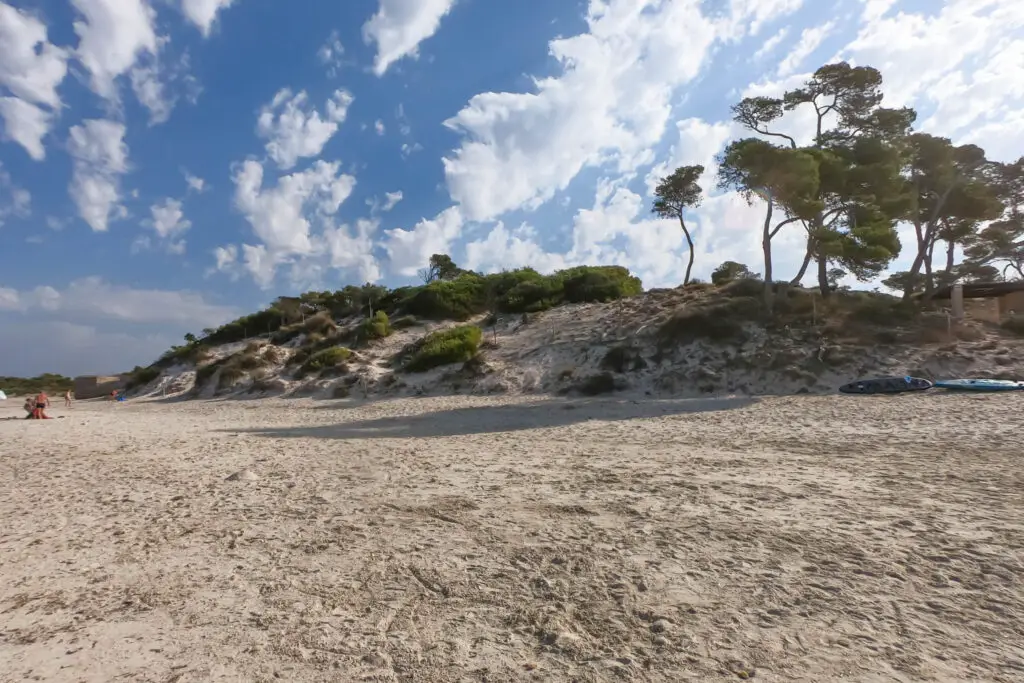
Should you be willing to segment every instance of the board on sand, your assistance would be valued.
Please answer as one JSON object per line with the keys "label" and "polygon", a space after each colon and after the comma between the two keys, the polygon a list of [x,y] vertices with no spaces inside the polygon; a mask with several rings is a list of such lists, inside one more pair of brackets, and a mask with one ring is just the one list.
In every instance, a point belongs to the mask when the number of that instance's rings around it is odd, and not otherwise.
{"label": "board on sand", "polygon": [[936,387],[949,390],[970,391],[986,391],[990,392],[999,391],[1003,391],[1024,390],[1024,382],[1008,380],[984,379],[955,379],[951,380],[940,380],[934,383]]}
{"label": "board on sand", "polygon": [[920,391],[929,389],[933,386],[932,382],[926,379],[906,376],[908,377],[886,377],[858,380],[844,385],[839,388],[840,393],[853,394],[891,394],[915,391]]}

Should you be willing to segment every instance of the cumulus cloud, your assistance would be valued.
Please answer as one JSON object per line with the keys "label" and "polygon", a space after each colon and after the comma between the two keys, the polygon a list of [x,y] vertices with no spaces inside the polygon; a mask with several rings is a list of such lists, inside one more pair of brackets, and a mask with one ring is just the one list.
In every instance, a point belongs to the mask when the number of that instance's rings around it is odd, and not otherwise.
{"label": "cumulus cloud", "polygon": [[318,60],[326,67],[326,75],[330,78],[334,78],[337,74],[343,64],[344,47],[340,40],[338,32],[334,29],[331,33],[326,43],[321,46],[317,53]]}
{"label": "cumulus cloud", "polygon": [[126,131],[124,124],[104,119],[89,119],[69,130],[68,150],[73,160],[73,174],[69,191],[82,219],[95,231],[102,232],[107,230],[110,219],[123,217],[127,212],[120,204],[120,176],[128,171],[128,148],[123,139]]}
{"label": "cumulus cloud", "polygon": [[14,184],[10,176],[0,163],[0,229],[4,226],[5,221],[12,216],[24,218],[30,215],[31,205],[31,194],[26,190]]}
{"label": "cumulus cloud", "polygon": [[232,5],[235,0],[181,0],[181,9],[186,18],[199,29],[204,37],[209,37],[218,14]]}
{"label": "cumulus cloud", "polygon": [[[888,106],[914,105],[923,113],[933,112],[918,123],[932,133],[975,142],[975,131],[1000,129],[1008,113],[1019,112],[1024,106],[1024,55],[1020,33],[1024,26],[1024,5],[1014,0],[947,0],[937,12],[892,12],[893,3],[871,0],[865,4],[862,24],[855,39],[842,50],[841,56],[880,68],[885,78],[884,89]],[[998,158],[1005,146],[1000,144],[989,149]]]}
{"label": "cumulus cloud", "polygon": [[308,97],[304,90],[294,95],[290,89],[281,89],[270,103],[262,108],[257,121],[257,135],[267,140],[266,147],[267,154],[283,169],[293,168],[299,159],[318,156],[346,118],[348,109],[354,99],[346,90],[337,90],[325,105],[326,113],[324,117],[314,108],[308,105]]}
{"label": "cumulus cloud", "polygon": [[115,82],[118,77],[129,72],[143,54],[157,55],[159,42],[154,26],[156,12],[143,0],[71,0],[72,4],[82,17],[72,24],[80,40],[75,55],[90,73],[90,86],[95,93],[108,100],[114,101],[118,99]]}
{"label": "cumulus cloud", "polygon": [[43,139],[49,132],[54,118],[53,114],[43,108],[19,98],[13,97],[0,97],[0,116],[4,123],[3,138],[21,145],[31,158],[37,161],[42,161],[45,157],[45,149]]}
{"label": "cumulus cloud", "polygon": [[187,171],[183,171],[187,186],[189,192],[194,192],[198,194],[202,194],[208,188],[204,179],[195,175],[193,175]]}
{"label": "cumulus cloud", "polygon": [[379,10],[363,25],[363,35],[366,42],[376,44],[376,54],[373,70],[377,76],[383,76],[391,65],[405,57],[418,58],[418,48],[421,43],[435,34],[440,26],[442,18],[450,12],[457,0],[379,0]]}
{"label": "cumulus cloud", "polygon": [[382,245],[390,258],[390,268],[392,273],[402,276],[409,277],[416,275],[417,271],[425,266],[430,256],[436,253],[449,253],[452,243],[460,236],[464,223],[463,215],[458,207],[449,207],[432,219],[422,219],[411,230],[401,229],[386,230]]}
{"label": "cumulus cloud", "polygon": [[702,14],[700,3],[625,0],[591,1],[587,14],[588,32],[551,41],[548,51],[560,66],[560,75],[535,80],[534,93],[481,93],[445,124],[463,136],[462,144],[443,161],[448,189],[469,220],[489,220],[512,210],[536,208],[563,189],[587,166],[612,166],[624,174],[653,161],[652,149],[661,139],[671,117],[674,96],[679,88],[697,78],[716,40],[731,37],[735,31],[754,32],[760,23],[800,7],[800,1],[776,0],[772,2],[735,0],[726,20]]}
{"label": "cumulus cloud", "polygon": [[0,1],[0,85],[10,92],[11,96],[0,98],[0,117],[4,122],[3,138],[21,145],[32,158],[38,161],[45,157],[43,139],[50,130],[54,116],[52,112],[62,104],[56,90],[67,74],[68,51],[49,43],[47,26],[36,17]]}
{"label": "cumulus cloud", "polygon": [[832,20],[822,25],[803,30],[797,43],[787,56],[780,63],[777,70],[778,78],[784,78],[794,73],[814,51],[818,49],[824,40],[832,34],[836,27],[836,23]]}
{"label": "cumulus cloud", "polygon": [[136,248],[146,248],[151,247],[154,239],[170,253],[179,255],[184,253],[186,244],[182,237],[191,228],[192,223],[185,217],[181,201],[173,198],[166,198],[150,206],[150,217],[142,222],[143,226],[150,229],[153,233],[152,239],[148,236],[141,236],[136,242]]}
{"label": "cumulus cloud", "polygon": [[235,184],[234,206],[246,217],[260,243],[255,245],[244,244],[241,248],[223,247],[215,253],[219,270],[235,274],[241,266],[263,287],[270,287],[279,266],[289,263],[314,269],[325,254],[329,254],[332,262],[339,263],[342,259],[333,252],[332,244],[340,245],[344,242],[342,236],[347,235],[368,254],[373,246],[358,234],[349,234],[347,226],[337,226],[333,219],[342,204],[350,195],[355,185],[355,177],[341,173],[339,162],[317,161],[307,170],[280,177],[275,186],[263,187],[264,169],[258,161],[248,160],[236,168],[233,179]]}

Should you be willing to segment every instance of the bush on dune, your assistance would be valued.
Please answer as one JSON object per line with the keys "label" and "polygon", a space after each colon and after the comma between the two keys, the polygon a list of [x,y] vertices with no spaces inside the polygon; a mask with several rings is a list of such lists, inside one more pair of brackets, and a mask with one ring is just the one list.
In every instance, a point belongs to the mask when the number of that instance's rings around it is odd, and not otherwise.
{"label": "bush on dune", "polygon": [[468,361],[477,354],[483,336],[481,328],[471,325],[465,325],[438,331],[426,336],[419,345],[416,351],[405,365],[406,372],[423,372],[445,365]]}
{"label": "bush on dune", "polygon": [[326,370],[337,369],[341,369],[344,364],[351,356],[351,350],[345,347],[338,346],[334,346],[317,351],[312,354],[300,367],[296,373],[296,377],[301,378],[316,373],[321,373]]}

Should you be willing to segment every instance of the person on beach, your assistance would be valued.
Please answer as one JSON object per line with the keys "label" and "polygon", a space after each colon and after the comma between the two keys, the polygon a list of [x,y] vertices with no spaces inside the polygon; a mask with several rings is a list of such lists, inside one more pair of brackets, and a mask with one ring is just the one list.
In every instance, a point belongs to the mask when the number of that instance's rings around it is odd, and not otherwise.
{"label": "person on beach", "polygon": [[23,407],[27,414],[25,418],[31,418],[35,409],[35,400],[31,396],[27,396],[25,400]]}
{"label": "person on beach", "polygon": [[72,405],[72,393],[70,389],[65,391],[64,398],[64,406],[70,408]]}

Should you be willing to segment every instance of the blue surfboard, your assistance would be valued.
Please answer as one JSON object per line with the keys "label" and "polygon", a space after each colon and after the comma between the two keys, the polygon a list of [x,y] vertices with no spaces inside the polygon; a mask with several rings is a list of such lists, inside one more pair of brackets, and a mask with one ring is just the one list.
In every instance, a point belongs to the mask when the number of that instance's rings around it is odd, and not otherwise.
{"label": "blue surfboard", "polygon": [[935,382],[935,387],[957,391],[973,391],[984,392],[1015,391],[1024,390],[1024,382],[1008,380],[984,379],[962,379],[940,380]]}
{"label": "blue surfboard", "polygon": [[859,380],[842,385],[839,389],[840,393],[851,394],[893,394],[930,389],[933,385],[931,381],[923,378],[906,376],[902,377],[884,377]]}

